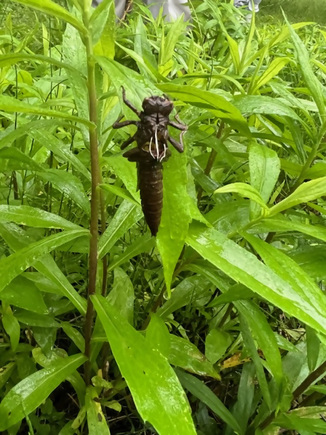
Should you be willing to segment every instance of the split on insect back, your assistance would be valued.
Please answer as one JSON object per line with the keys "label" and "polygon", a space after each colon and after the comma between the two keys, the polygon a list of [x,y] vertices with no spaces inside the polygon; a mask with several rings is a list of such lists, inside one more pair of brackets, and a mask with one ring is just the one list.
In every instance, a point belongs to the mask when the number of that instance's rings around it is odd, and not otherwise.
{"label": "split on insect back", "polygon": [[[124,149],[134,141],[138,146],[127,151],[122,155],[132,162],[136,162],[137,166],[138,180],[138,188],[140,192],[142,208],[145,218],[153,236],[157,234],[161,218],[163,202],[163,186],[162,163],[170,157],[171,153],[168,147],[168,142],[174,146],[178,152],[182,153],[184,149],[182,137],[188,127],[183,124],[176,118],[178,122],[171,121],[169,117],[173,109],[173,103],[168,98],[157,96],[151,96],[143,100],[142,107],[143,111],[138,111],[131,102],[127,100],[124,88],[122,88],[122,94],[124,103],[139,117],[139,121],[131,120],[121,121],[123,115],[111,126],[116,129],[131,125],[135,125],[137,129],[136,133],[122,144],[121,149]],[[168,126],[181,130],[179,143],[169,135]]]}

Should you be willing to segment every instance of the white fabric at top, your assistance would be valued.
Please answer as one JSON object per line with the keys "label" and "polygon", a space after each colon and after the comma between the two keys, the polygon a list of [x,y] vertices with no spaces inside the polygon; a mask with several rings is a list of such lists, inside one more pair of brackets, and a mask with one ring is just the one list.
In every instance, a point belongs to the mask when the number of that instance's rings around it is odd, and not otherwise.
{"label": "white fabric at top", "polygon": [[[250,0],[234,0],[234,6],[239,7],[243,6],[247,6],[249,10],[253,11],[252,10],[252,1]],[[259,10],[259,4],[260,4],[262,0],[253,0],[255,12],[258,12]]]}
{"label": "white fabric at top", "polygon": [[[160,8],[163,7],[163,15],[167,17],[170,20],[174,20],[184,13],[185,20],[190,20],[191,16],[190,10],[188,6],[186,6],[187,0],[142,0],[147,5],[148,5],[154,17],[158,15]],[[115,4],[116,14],[121,19],[125,10],[126,0],[115,0]],[[103,0],[93,0],[92,5],[95,7],[99,5]]]}

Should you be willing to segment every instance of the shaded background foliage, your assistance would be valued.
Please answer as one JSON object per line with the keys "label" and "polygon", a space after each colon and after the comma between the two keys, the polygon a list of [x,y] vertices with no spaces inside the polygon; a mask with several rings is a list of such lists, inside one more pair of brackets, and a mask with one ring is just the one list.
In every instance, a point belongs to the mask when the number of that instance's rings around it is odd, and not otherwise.
{"label": "shaded background foliage", "polygon": [[[88,280],[88,242],[90,179],[88,91],[83,74],[87,77],[85,47],[76,30],[56,19],[5,0],[1,5],[3,29],[1,35],[1,113],[0,158],[3,171],[0,178],[1,302],[0,385],[1,389],[0,430],[10,433],[110,433],[195,433],[180,384],[187,392],[197,434],[274,433],[285,430],[306,434],[326,433],[324,373],[326,369],[324,294],[325,267],[325,66],[325,28],[316,25],[299,24],[291,31],[279,13],[279,3],[265,1],[256,27],[228,4],[209,1],[195,3],[193,31],[185,37],[186,25],[181,21],[174,24],[152,19],[140,3],[128,16],[128,20],[116,27],[113,41],[113,12],[84,36],[103,37],[95,47],[101,170],[107,218],[99,217],[106,224],[100,229],[98,259],[108,257],[108,297],[93,297],[98,317],[92,339],[92,383],[87,388],[77,368],[82,364],[85,344],[83,332]],[[120,101],[120,85],[126,86],[128,97],[138,106],[147,94],[163,92],[176,99],[176,109],[188,126],[185,155],[174,157],[164,167],[165,205],[157,247],[147,231],[141,216],[135,170],[121,156],[120,145],[133,130],[115,132],[111,127],[121,110],[130,115]],[[281,3],[292,22],[298,21],[300,0],[291,11],[289,2]],[[318,7],[318,2],[310,2],[303,21]],[[99,262],[97,289],[100,294],[103,263]],[[9,55],[32,56],[12,62]],[[175,392],[177,413],[170,407]],[[269,19],[271,11],[281,21]],[[315,19],[322,20],[321,6]],[[170,284],[173,296],[167,298]]]}

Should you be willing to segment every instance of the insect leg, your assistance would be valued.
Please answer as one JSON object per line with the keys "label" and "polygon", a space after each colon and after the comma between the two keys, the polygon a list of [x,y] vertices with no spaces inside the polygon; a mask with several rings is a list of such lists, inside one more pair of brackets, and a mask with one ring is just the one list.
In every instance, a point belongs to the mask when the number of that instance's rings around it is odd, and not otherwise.
{"label": "insect leg", "polygon": [[126,151],[123,155],[125,157],[131,162],[138,162],[140,159],[141,161],[142,155],[141,150],[137,147],[135,147],[130,150]]}
{"label": "insect leg", "polygon": [[117,129],[130,125],[134,125],[138,126],[138,121],[131,120],[127,120],[122,122],[119,121],[124,117],[122,116],[118,118],[118,120],[113,123],[112,128]]}
{"label": "insect leg", "polygon": [[140,116],[140,114],[141,112],[137,110],[137,109],[130,101],[126,99],[126,93],[124,88],[122,86],[122,95],[124,103],[135,113],[136,113],[139,118]]}
{"label": "insect leg", "polygon": [[168,141],[176,148],[178,152],[182,153],[184,150],[184,148],[182,138],[182,133],[180,136],[180,142],[178,142],[174,139],[172,137],[168,136]]}
{"label": "insect leg", "polygon": [[137,135],[134,135],[132,136],[124,142],[123,143],[121,146],[121,148],[122,150],[126,148],[129,145],[136,140],[135,136]]}
{"label": "insect leg", "polygon": [[173,121],[169,121],[169,123],[168,124],[173,127],[183,131],[186,131],[188,127],[185,125],[181,123],[177,123]]}

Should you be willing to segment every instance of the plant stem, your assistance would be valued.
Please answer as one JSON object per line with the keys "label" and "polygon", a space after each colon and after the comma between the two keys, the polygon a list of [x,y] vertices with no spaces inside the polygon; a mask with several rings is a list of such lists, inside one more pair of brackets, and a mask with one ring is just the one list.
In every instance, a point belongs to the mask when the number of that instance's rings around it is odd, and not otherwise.
{"label": "plant stem", "polygon": [[[91,338],[93,326],[94,309],[90,297],[91,295],[95,294],[96,287],[97,265],[98,214],[99,208],[99,202],[98,187],[100,180],[100,175],[97,132],[96,127],[91,127],[89,131],[91,166],[91,208],[90,231],[89,266],[89,279],[87,301],[87,308],[85,324],[85,354],[88,359],[85,364],[85,382],[89,386],[91,375],[91,364],[90,360],[91,346]],[[92,39],[89,33],[85,38],[85,42],[87,57],[88,81],[89,111],[89,118],[95,125],[97,121],[97,103],[95,79],[95,65],[93,55]],[[84,12],[84,24],[88,29],[89,19],[89,12]]]}
{"label": "plant stem", "polygon": [[[108,264],[108,257],[109,256],[105,255],[102,260],[102,288],[101,292],[102,296],[106,296],[107,290],[107,280],[108,270],[107,272]],[[106,228],[106,217],[105,200],[103,190],[100,190],[100,203],[101,225],[101,231],[102,235],[105,232]],[[102,175],[100,172],[100,182],[102,185]]]}

